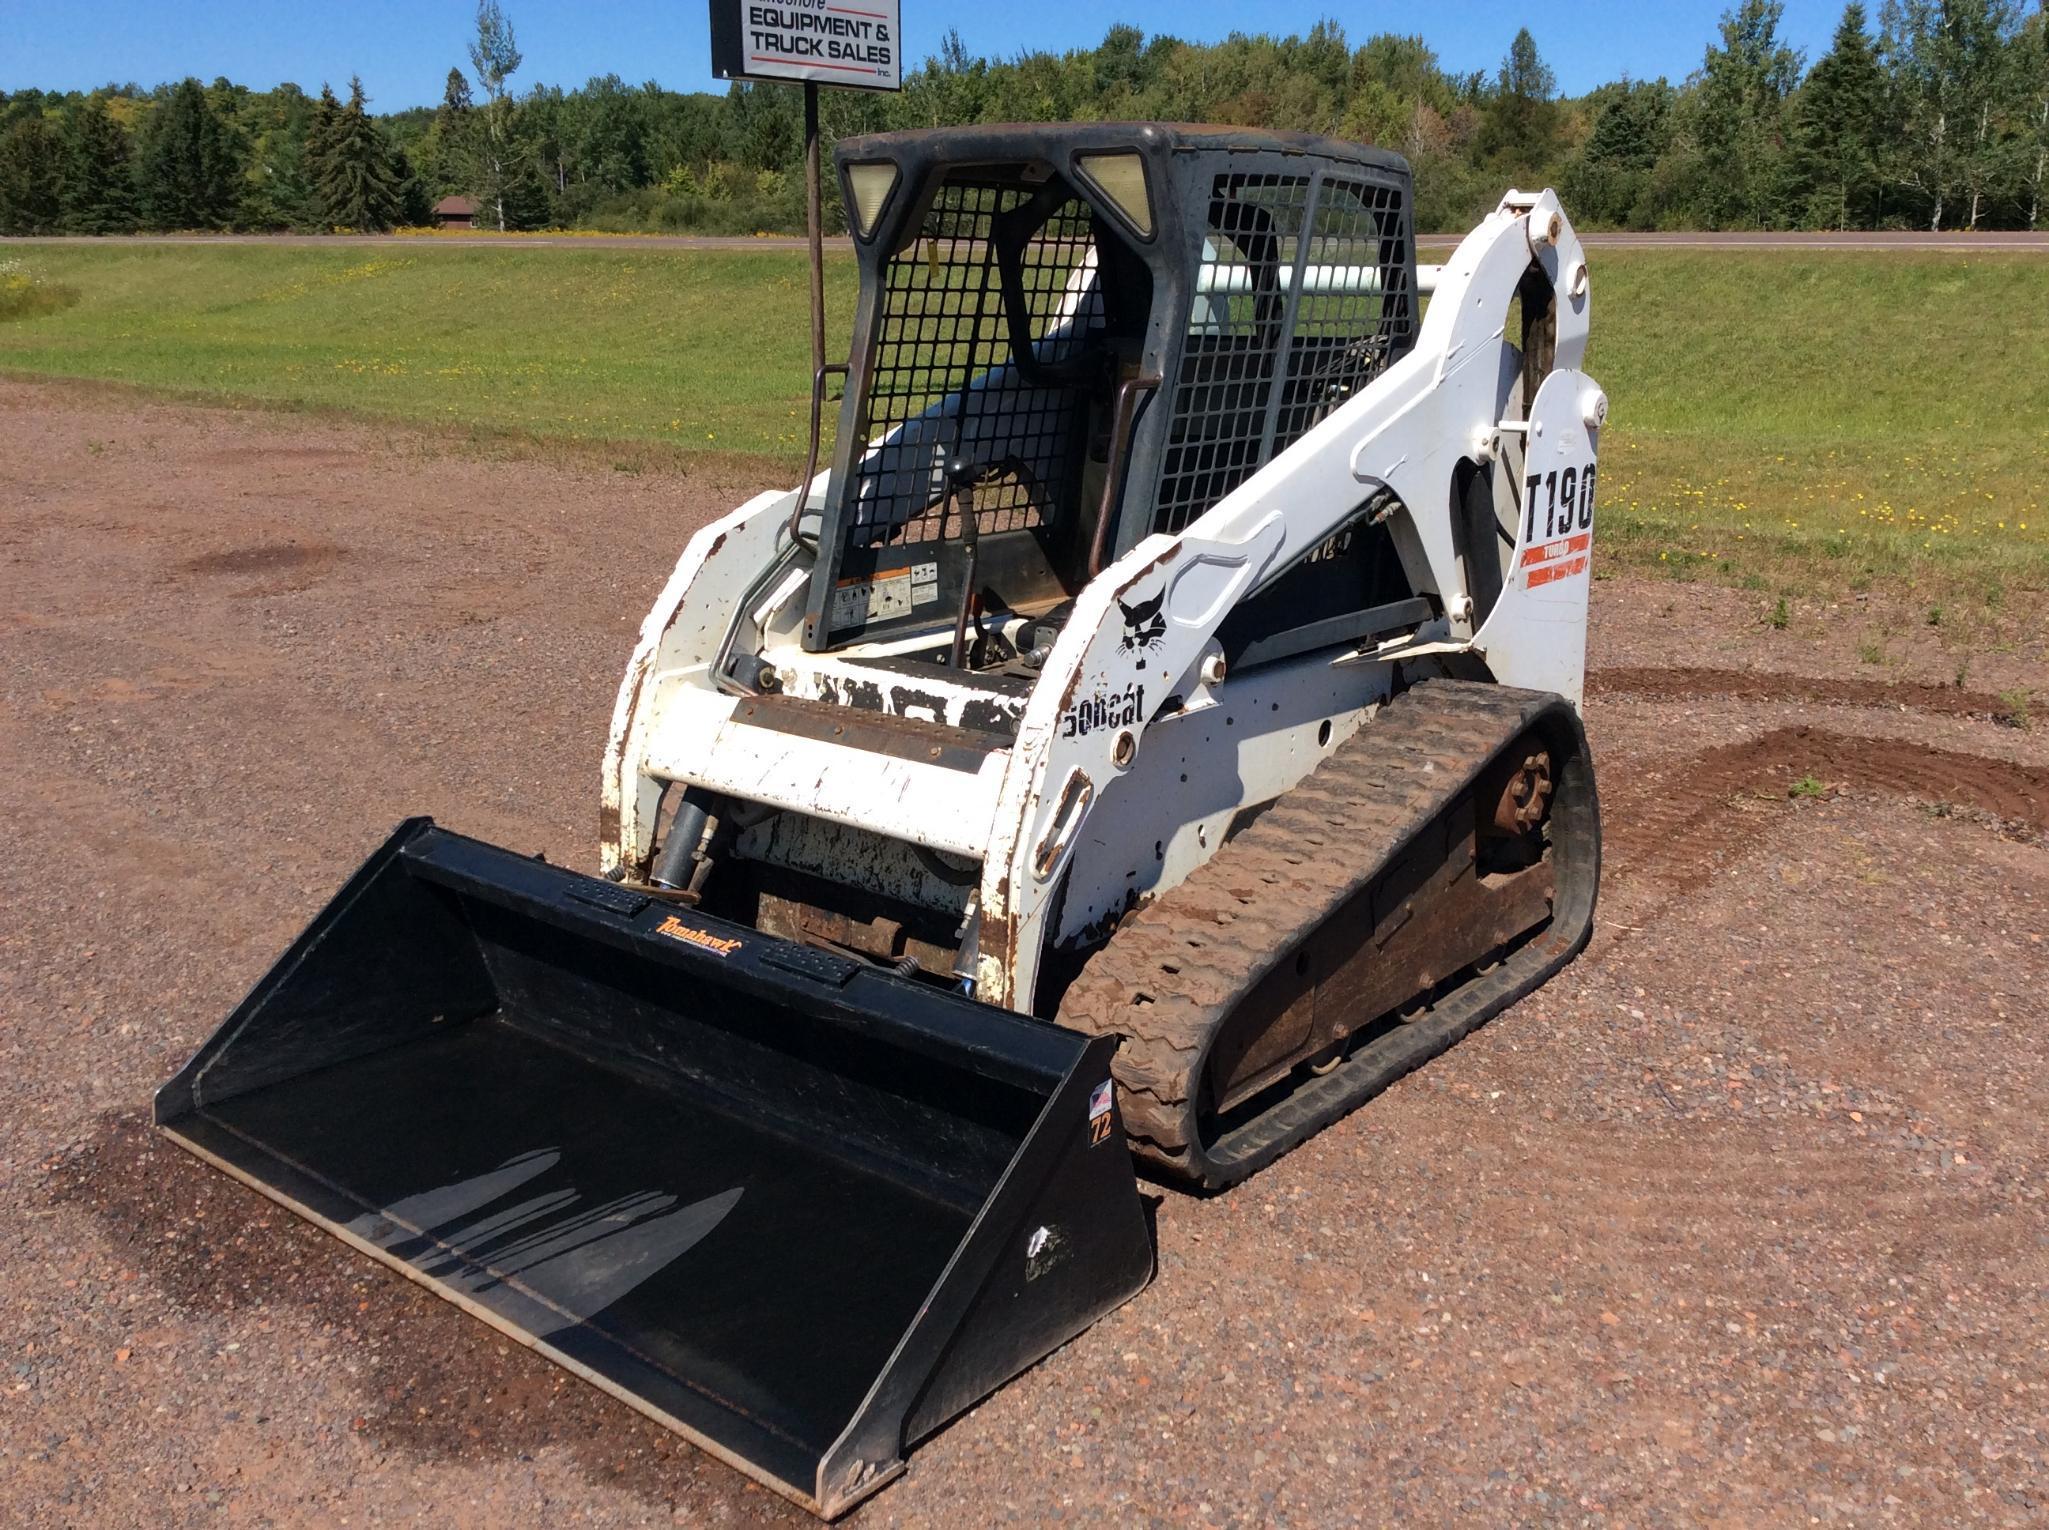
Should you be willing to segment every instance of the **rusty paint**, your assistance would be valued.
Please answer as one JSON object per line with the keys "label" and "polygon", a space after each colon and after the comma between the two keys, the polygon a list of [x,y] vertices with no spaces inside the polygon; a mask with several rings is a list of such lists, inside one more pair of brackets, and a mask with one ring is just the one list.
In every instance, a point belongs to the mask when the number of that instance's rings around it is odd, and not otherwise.
{"label": "rusty paint", "polygon": [[859,712],[820,701],[766,695],[740,703],[733,712],[734,722],[872,753],[977,773],[995,745],[992,739],[985,745],[946,724],[900,714]]}
{"label": "rusty paint", "polygon": [[1013,734],[1024,710],[1023,698],[970,698],[961,709],[960,727],[1001,734]]}
{"label": "rusty paint", "polygon": [[1043,837],[1034,852],[1033,871],[1038,880],[1046,882],[1062,861],[1093,801],[1095,793],[1093,783],[1087,774],[1077,767],[1071,770],[1063,784],[1061,794]]}
{"label": "rusty paint", "polygon": [[629,665],[628,697],[618,724],[608,740],[601,791],[601,806],[599,820],[599,844],[601,855],[610,850],[622,865],[631,859],[623,832],[625,794],[630,789],[623,777],[628,768],[628,747],[635,725],[646,679],[651,670],[653,655],[652,650],[643,663],[638,655]]}
{"label": "rusty paint", "polygon": [[817,687],[817,698],[821,703],[869,712],[887,712],[879,683],[844,677],[821,671],[810,671],[810,675]]}
{"label": "rusty paint", "polygon": [[923,720],[945,724],[949,710],[947,694],[903,685],[891,686],[889,694],[891,709],[898,717],[911,718],[913,707],[931,711],[932,717]]}
{"label": "rusty paint", "polygon": [[1003,1002],[1008,1000],[1018,929],[1018,919],[1013,913],[995,917],[984,911],[981,917],[978,959],[978,987],[988,983],[988,978],[981,976],[993,967],[1002,974],[1002,982],[999,997]]}
{"label": "rusty paint", "polygon": [[646,679],[652,667],[653,654],[649,653],[648,662],[633,662],[630,671],[630,691],[620,726],[615,730],[614,740],[622,750],[633,729]]}

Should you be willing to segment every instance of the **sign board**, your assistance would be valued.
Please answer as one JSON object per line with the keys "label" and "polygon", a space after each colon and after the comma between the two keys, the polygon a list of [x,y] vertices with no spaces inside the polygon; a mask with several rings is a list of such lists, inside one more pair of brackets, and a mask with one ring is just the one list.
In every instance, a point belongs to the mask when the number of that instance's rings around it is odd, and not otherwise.
{"label": "sign board", "polygon": [[901,89],[899,0],[710,0],[713,73],[719,78],[767,81],[795,81],[892,92]]}

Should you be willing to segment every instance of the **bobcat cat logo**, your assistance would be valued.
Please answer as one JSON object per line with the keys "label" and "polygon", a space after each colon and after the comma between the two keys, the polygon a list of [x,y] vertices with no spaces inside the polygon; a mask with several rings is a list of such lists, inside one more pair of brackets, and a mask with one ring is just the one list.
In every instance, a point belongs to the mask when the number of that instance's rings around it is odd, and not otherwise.
{"label": "bobcat cat logo", "polygon": [[[1125,627],[1121,646],[1124,651],[1148,653],[1158,649],[1164,637],[1166,625],[1162,612],[1165,596],[1164,589],[1149,601],[1127,605],[1121,599],[1117,602]],[[1145,665],[1142,657],[1136,666],[1142,670]]]}

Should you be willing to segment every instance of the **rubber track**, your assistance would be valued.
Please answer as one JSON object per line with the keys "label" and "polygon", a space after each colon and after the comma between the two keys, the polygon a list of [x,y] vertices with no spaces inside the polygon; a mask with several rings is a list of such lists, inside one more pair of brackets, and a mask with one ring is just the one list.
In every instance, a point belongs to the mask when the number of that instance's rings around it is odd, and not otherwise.
{"label": "rubber track", "polygon": [[[1567,724],[1583,753],[1577,719],[1556,695],[1483,684],[1431,680],[1405,692],[1187,879],[1128,918],[1089,963],[1062,1001],[1061,1024],[1124,1038],[1113,1065],[1126,1135],[1134,1151],[1169,1177],[1212,1189],[1234,1183],[1318,1131],[1542,982],[1577,951],[1591,929],[1592,888],[1574,900],[1561,885],[1558,918],[1544,936],[1439,1002],[1428,1017],[1359,1046],[1331,1072],[1303,1084],[1277,1105],[1206,1149],[1197,1136],[1192,1107],[1210,1043],[1231,1011],[1303,938],[1369,884],[1385,864],[1509,745],[1543,720]],[[1584,828],[1597,869],[1598,830],[1589,781]],[[1584,913],[1565,918],[1572,902]]]}

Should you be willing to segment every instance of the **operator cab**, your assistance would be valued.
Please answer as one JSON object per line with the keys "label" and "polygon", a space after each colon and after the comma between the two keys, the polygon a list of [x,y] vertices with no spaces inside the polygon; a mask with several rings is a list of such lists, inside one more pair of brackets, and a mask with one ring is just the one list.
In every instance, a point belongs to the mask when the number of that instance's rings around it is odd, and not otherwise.
{"label": "operator cab", "polygon": [[[862,275],[847,382],[805,610],[805,648],[1029,682],[1078,591],[1149,532],[1180,532],[1409,349],[1418,322],[1408,169],[1396,155],[1324,139],[1246,129],[1099,124],[948,129],[842,139],[835,158]],[[1364,608],[1405,589],[1385,534],[1361,524],[1326,546],[1302,585],[1321,618]],[[1274,599],[1247,604],[1299,624],[1299,601]]]}

